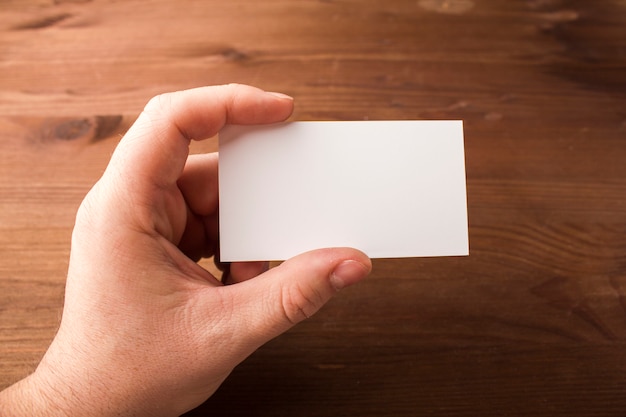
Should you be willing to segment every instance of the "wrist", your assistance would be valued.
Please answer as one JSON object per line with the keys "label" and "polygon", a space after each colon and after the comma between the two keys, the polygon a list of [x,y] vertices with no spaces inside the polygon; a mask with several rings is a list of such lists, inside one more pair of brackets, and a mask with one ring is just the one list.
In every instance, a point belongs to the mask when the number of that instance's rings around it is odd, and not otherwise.
{"label": "wrist", "polygon": [[62,401],[59,395],[55,395],[53,388],[47,381],[35,372],[32,374],[0,392],[0,409],[12,416],[17,417],[24,417],[38,415],[44,415],[52,417],[69,417],[72,412]]}
{"label": "wrist", "polygon": [[97,416],[107,416],[109,405],[105,394],[95,389],[73,372],[63,372],[66,368],[58,366],[55,360],[50,360],[48,351],[37,368],[33,373],[9,387],[0,393],[0,410],[7,413],[13,417],[33,416],[65,417],[82,416],[86,417]]}

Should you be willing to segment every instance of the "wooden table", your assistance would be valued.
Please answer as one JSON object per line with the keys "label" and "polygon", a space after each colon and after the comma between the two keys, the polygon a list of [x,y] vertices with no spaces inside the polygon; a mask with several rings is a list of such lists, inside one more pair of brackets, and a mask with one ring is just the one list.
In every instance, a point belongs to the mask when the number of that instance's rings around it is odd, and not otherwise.
{"label": "wooden table", "polygon": [[[161,92],[209,84],[240,82],[294,95],[298,101],[293,120],[464,119],[465,125],[471,254],[466,258],[376,260],[374,273],[366,282],[343,292],[317,315],[261,349],[238,368],[211,400],[188,415],[271,416],[622,416],[626,413],[626,3],[622,0],[475,0],[179,1],[7,0],[0,2],[0,387],[5,387],[32,371],[52,338],[59,321],[74,213],[84,194],[100,175],[117,141],[151,96]],[[212,141],[194,146],[194,153],[217,148]]]}

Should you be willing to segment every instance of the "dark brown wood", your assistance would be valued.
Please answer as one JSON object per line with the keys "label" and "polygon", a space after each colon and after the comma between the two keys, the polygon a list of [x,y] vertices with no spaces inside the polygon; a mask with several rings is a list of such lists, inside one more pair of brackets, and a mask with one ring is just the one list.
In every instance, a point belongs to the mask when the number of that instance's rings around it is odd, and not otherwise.
{"label": "dark brown wood", "polygon": [[[241,365],[210,401],[188,415],[408,416],[423,415],[460,416],[624,416],[626,408],[626,5],[622,0],[483,0],[198,1],[0,0],[0,387],[5,387],[32,371],[53,336],[60,316],[73,215],[81,199],[103,170],[116,143],[149,98],[159,92],[226,82],[243,82],[296,96],[294,120],[463,119],[465,123],[471,255],[466,258],[376,260],[374,274],[363,284],[346,290],[313,318],[265,346]],[[214,140],[194,145],[194,153],[215,149]]]}

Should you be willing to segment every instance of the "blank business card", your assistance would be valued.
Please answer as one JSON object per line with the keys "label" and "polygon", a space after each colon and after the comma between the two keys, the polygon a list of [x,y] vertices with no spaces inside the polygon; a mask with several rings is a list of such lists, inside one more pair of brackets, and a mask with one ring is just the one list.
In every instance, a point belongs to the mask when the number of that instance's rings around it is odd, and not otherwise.
{"label": "blank business card", "polygon": [[296,122],[264,126],[226,126],[219,135],[219,211],[221,260],[225,262],[267,260],[283,260],[312,249],[345,246],[360,249],[372,258],[453,256],[469,254],[463,126],[461,121],[357,121],[351,122]]}

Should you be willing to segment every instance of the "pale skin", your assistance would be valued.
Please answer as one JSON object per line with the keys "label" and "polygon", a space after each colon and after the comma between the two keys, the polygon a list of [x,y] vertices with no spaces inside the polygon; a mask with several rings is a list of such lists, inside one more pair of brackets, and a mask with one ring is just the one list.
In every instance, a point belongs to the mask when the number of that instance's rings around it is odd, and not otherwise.
{"label": "pale skin", "polygon": [[188,156],[190,141],[213,137],[225,124],[263,124],[283,121],[293,113],[293,99],[240,84],[201,88],[162,95],[151,100],[116,149],[105,172],[80,205],[73,234],[64,308],[59,330],[35,372],[0,393],[0,414],[15,416],[177,416],[196,407],[212,395],[236,365],[265,343],[316,312],[338,291],[363,279],[371,271],[371,262],[364,253],[350,248],[321,249],[299,255],[270,270],[265,262],[231,263],[227,286],[197,264],[197,259],[214,255],[218,239],[217,154]]}

